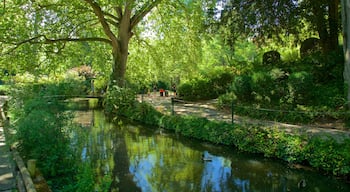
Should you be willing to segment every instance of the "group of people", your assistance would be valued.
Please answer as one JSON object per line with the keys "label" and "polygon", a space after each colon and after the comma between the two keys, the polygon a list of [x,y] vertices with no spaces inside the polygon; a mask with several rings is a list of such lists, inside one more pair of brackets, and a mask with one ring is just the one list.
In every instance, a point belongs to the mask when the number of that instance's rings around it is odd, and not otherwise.
{"label": "group of people", "polygon": [[[162,88],[159,89],[160,96],[169,96],[169,92],[166,90]],[[176,90],[176,86],[174,83],[171,88],[171,90],[173,94],[174,97],[178,96],[177,95]],[[158,89],[157,85],[154,85],[153,88],[153,92],[157,92],[158,90]]]}

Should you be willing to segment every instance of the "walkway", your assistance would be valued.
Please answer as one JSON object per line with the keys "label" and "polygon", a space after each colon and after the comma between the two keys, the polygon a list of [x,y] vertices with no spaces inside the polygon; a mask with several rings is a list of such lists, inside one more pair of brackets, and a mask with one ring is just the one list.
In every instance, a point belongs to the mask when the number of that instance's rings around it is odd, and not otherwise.
{"label": "walkway", "polygon": [[[279,128],[287,133],[294,134],[302,134],[304,133],[314,135],[331,136],[337,139],[350,138],[350,131],[336,129],[330,125],[326,127],[322,127],[321,125],[295,125],[270,121],[263,121],[240,116],[234,115],[234,122],[238,124],[242,124],[257,125],[267,128]],[[232,122],[232,116],[230,112],[219,111],[215,107],[216,100],[208,100],[210,101],[196,102],[176,102],[174,106],[174,110],[175,114],[182,115],[192,115],[206,118],[210,120],[220,121],[224,121],[230,123]],[[157,110],[167,114],[171,114],[172,110],[171,97],[160,97],[158,94],[152,93],[149,95],[145,95],[143,96],[143,101],[152,104]],[[142,97],[140,96],[138,98],[141,102]]]}
{"label": "walkway", "polygon": [[[0,192],[8,192],[15,191],[16,187],[16,181],[14,175],[14,162],[13,162],[9,146],[7,146],[5,138],[5,135],[3,125],[0,119]],[[6,99],[6,97],[0,96],[0,113],[2,112],[2,108],[4,103]]]}

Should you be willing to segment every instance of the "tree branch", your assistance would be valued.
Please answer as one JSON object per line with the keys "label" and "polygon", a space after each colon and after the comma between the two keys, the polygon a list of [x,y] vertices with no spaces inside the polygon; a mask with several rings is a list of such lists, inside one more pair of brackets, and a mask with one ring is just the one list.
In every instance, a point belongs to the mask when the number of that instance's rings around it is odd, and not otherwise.
{"label": "tree branch", "polygon": [[96,41],[107,43],[111,45],[113,45],[112,44],[111,40],[105,38],[95,37],[76,38],[66,38],[50,39],[48,38],[44,35],[40,35],[29,39],[24,40],[20,42],[14,43],[7,42],[7,44],[10,44],[16,46],[14,47],[5,53],[5,54],[9,54],[17,49],[24,44],[28,43],[31,44],[52,44],[60,42],[65,42],[63,43],[70,42],[98,42]]}
{"label": "tree branch", "polygon": [[102,26],[105,33],[109,38],[110,39],[112,44],[115,44],[115,46],[118,46],[117,41],[117,39],[113,32],[112,32],[108,23],[104,16],[104,14],[101,8],[95,1],[91,0],[85,0],[92,8],[95,14],[98,18]]}
{"label": "tree branch", "polygon": [[106,20],[107,22],[114,26],[118,26],[119,24],[120,23],[113,21],[115,20],[107,19]]}
{"label": "tree branch", "polygon": [[105,38],[95,37],[76,38],[66,38],[52,39],[46,38],[44,35],[45,41],[43,42],[36,42],[38,43],[51,44],[59,42],[95,42],[97,41],[107,43],[111,45],[113,45],[112,44],[111,40]]}
{"label": "tree branch", "polygon": [[117,17],[109,13],[103,12],[103,14],[111,18],[116,22],[118,22],[119,21],[121,17]]}
{"label": "tree branch", "polygon": [[145,16],[147,14],[163,0],[154,0],[153,2],[149,4],[145,4],[144,7],[143,7],[136,13],[135,14],[131,19],[131,28],[135,27]]}
{"label": "tree branch", "polygon": [[121,17],[122,19],[123,13],[122,12],[122,8],[119,6],[115,8],[116,11],[118,15],[119,20]]}
{"label": "tree branch", "polygon": [[3,6],[4,12],[5,14],[6,8],[6,0],[3,1]]}

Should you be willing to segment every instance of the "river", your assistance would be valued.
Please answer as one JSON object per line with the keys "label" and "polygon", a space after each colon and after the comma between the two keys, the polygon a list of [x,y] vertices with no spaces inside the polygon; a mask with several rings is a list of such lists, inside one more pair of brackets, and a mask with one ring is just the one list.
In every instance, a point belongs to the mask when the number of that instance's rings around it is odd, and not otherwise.
{"label": "river", "polygon": [[165,191],[169,192],[200,191],[207,192],[233,191],[248,192],[252,191],[257,192],[261,191],[276,192],[301,191],[315,192],[342,191],[350,191],[350,184],[330,176],[326,176],[310,169],[298,169],[278,160],[266,158],[262,156],[240,152],[232,147],[214,145],[209,143],[191,139],[157,128],[152,128],[120,120],[116,125],[107,121],[102,112],[98,110],[77,111],[76,120],[83,125],[89,134],[81,151],[81,161],[91,160],[94,168],[97,181],[107,175],[112,179],[109,191],[139,191],[150,192]]}

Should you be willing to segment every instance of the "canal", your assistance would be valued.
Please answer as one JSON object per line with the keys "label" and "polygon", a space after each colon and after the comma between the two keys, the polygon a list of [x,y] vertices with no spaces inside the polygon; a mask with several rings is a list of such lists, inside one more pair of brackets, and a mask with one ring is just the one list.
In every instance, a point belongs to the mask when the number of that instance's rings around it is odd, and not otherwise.
{"label": "canal", "polygon": [[150,192],[165,191],[169,192],[198,191],[218,192],[223,191],[257,192],[262,191],[274,192],[303,191],[313,192],[344,191],[350,191],[350,184],[332,177],[323,175],[313,170],[296,168],[278,160],[274,160],[260,156],[239,152],[232,147],[212,145],[212,144],[191,139],[157,128],[151,128],[121,120],[114,124],[108,122],[100,110],[76,111],[76,121],[80,123],[88,133],[81,151],[81,161],[91,160],[97,181],[107,176],[111,177],[110,191],[139,191]]}

